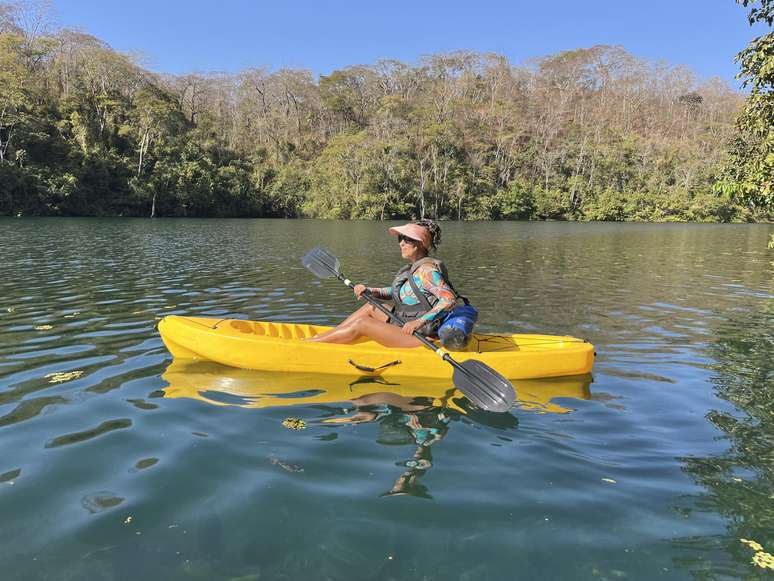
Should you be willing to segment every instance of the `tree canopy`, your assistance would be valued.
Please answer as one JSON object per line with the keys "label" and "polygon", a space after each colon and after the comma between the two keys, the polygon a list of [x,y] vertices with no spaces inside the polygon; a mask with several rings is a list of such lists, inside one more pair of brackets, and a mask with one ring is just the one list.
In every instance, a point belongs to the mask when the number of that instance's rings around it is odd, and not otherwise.
{"label": "tree canopy", "polygon": [[[754,208],[769,212],[774,211],[774,32],[769,32],[753,39],[749,45],[736,56],[741,68],[738,77],[751,92],[737,121],[738,133],[733,143],[730,159],[722,180],[718,182],[718,189],[735,197]],[[736,0],[740,4],[749,8],[748,19],[750,24],[763,23],[771,27],[774,22],[774,0]]]}
{"label": "tree canopy", "polygon": [[[638,59],[619,46],[597,46],[549,55],[517,67],[500,55],[462,51],[428,56],[413,64],[390,60],[348,67],[316,78],[304,70],[253,68],[234,74],[155,75],[87,33],[43,26],[26,5],[0,3],[0,215],[258,216],[384,219],[418,217],[454,219],[531,219],[705,221],[764,219],[772,208],[747,202],[743,196],[719,195],[714,187],[727,162],[743,97],[718,79],[700,80],[687,68]],[[739,138],[766,147],[765,131],[751,116],[749,133],[736,138],[734,151],[744,152]],[[766,0],[754,17],[766,19],[770,11]]]}

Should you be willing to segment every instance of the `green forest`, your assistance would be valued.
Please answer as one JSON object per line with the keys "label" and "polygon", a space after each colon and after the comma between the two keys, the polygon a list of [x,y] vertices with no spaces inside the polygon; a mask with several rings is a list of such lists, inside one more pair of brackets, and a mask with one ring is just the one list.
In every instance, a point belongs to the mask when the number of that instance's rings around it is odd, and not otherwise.
{"label": "green forest", "polygon": [[[774,40],[770,34],[757,39],[737,57],[748,92],[740,93],[719,79],[703,80],[684,67],[639,59],[618,46],[595,46],[542,57],[516,67],[501,55],[463,52],[427,56],[414,64],[385,59],[369,65],[354,65],[316,78],[307,70],[256,68],[233,74],[160,75],[143,68],[141,59],[118,52],[88,33],[54,27],[40,4],[0,3],[0,215],[256,217],[378,219],[427,217],[460,220],[544,219],[662,221],[761,221],[772,217]],[[750,22],[772,23],[770,0],[738,0],[748,8]]]}

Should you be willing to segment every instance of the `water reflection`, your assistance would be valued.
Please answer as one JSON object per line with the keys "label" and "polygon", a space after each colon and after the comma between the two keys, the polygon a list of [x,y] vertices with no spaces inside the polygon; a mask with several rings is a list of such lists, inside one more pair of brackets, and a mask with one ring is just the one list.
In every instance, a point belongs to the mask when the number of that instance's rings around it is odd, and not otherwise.
{"label": "water reflection", "polygon": [[[591,401],[585,383],[515,382],[520,399],[507,426],[470,408],[443,384],[431,386],[395,379],[305,377],[297,381],[204,367],[190,375],[168,370],[169,356],[153,326],[166,314],[332,324],[347,315],[355,304],[350,293],[312,278],[297,259],[316,244],[328,244],[360,281],[379,286],[401,263],[385,246],[387,223],[262,220],[0,220],[0,515],[0,568],[4,579],[112,579],[345,578],[446,579],[557,579],[753,578],[769,573],[750,563],[755,551],[742,537],[773,553],[774,317],[769,225],[647,225],[528,223],[448,223],[441,252],[459,287],[481,308],[481,332],[532,331],[587,337],[599,350]],[[407,495],[380,497],[410,470],[396,488],[424,485],[433,502]],[[391,406],[390,414],[374,421],[324,423]],[[438,428],[428,447],[402,422]],[[290,431],[281,424],[290,415],[307,421],[307,430]],[[377,442],[385,430],[402,443],[391,446]],[[391,394],[392,400],[368,401],[375,394]]]}
{"label": "water reflection", "polygon": [[[708,348],[717,362],[712,380],[717,394],[734,408],[710,410],[706,418],[728,439],[729,447],[724,454],[683,458],[686,472],[706,490],[694,507],[681,508],[688,518],[718,513],[729,519],[727,536],[698,537],[678,539],[676,545],[690,550],[680,563],[697,575],[712,568],[737,577],[749,576],[753,569],[764,575],[764,569],[774,569],[774,561],[765,556],[774,553],[774,411],[774,339],[771,332],[774,319],[774,305],[769,305],[760,312],[739,312],[717,330],[717,341]],[[756,551],[747,546],[749,542],[761,550]],[[759,557],[754,564],[751,557]]]}
{"label": "water reflection", "polygon": [[[477,409],[447,381],[415,378],[386,378],[370,375],[347,377],[319,374],[270,373],[233,368],[206,361],[174,360],[161,376],[169,385],[162,391],[167,398],[190,398],[216,405],[256,408],[315,406],[318,410],[323,403],[326,416],[316,423],[322,427],[331,428],[371,423],[378,426],[377,444],[389,446],[414,446],[413,455],[397,464],[405,469],[382,496],[410,495],[423,498],[432,498],[428,490],[419,480],[433,465],[431,448],[445,437],[452,423],[464,417],[478,424],[501,430],[517,429],[518,421],[514,414],[489,412]],[[537,413],[565,414],[573,410],[563,398],[590,400],[591,375],[549,379],[515,381],[518,408]],[[292,472],[303,472],[301,468],[272,457],[272,463]]]}
{"label": "water reflection", "polygon": [[441,441],[448,431],[450,422],[458,412],[444,405],[434,406],[431,399],[426,397],[409,397],[383,392],[366,395],[353,399],[354,412],[343,417],[329,418],[322,420],[327,424],[354,424],[375,422],[379,427],[378,443],[382,445],[415,446],[413,457],[400,463],[405,469],[392,486],[383,496],[392,496],[405,494],[425,498],[432,498],[425,487],[418,482],[418,478],[424,475],[432,466],[431,446]]}
{"label": "water reflection", "polygon": [[[377,376],[344,376],[320,374],[275,373],[238,369],[204,361],[174,360],[161,376],[169,384],[163,391],[164,398],[186,397],[217,405],[234,405],[242,407],[261,408],[349,402],[377,392],[382,392],[410,398],[429,398],[436,405],[453,408],[462,413],[469,413],[455,401],[455,391],[449,380],[394,377],[387,379]],[[571,404],[559,400],[565,398],[586,400],[591,399],[591,375],[513,381],[517,394],[516,407],[540,413],[567,413],[572,411]]]}

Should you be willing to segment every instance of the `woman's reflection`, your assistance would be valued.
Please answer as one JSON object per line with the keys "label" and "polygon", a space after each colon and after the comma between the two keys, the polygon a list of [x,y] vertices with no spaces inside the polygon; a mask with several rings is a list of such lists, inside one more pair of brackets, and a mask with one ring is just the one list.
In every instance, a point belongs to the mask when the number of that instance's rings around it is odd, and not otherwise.
{"label": "woman's reflection", "polygon": [[452,403],[456,409],[447,406],[448,396],[439,400],[428,397],[409,397],[387,392],[378,392],[350,399],[355,408],[354,413],[345,417],[325,419],[323,423],[377,423],[379,427],[378,443],[385,445],[413,445],[415,449],[412,457],[396,464],[405,468],[392,487],[381,496],[409,495],[424,498],[431,498],[426,487],[418,481],[432,466],[431,446],[442,440],[447,433],[451,421],[459,419],[463,413],[478,423],[501,429],[514,429],[518,423],[512,414],[484,412],[474,409],[465,398],[455,398]]}

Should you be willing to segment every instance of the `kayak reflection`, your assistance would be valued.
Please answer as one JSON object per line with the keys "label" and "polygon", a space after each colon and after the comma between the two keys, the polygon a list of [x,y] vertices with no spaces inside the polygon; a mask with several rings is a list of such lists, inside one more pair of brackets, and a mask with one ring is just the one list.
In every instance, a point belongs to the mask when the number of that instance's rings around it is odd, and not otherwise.
{"label": "kayak reflection", "polygon": [[[349,378],[338,375],[297,373],[281,373],[254,371],[230,367],[207,361],[173,360],[161,377],[170,385],[164,389],[164,396],[170,398],[182,397],[195,399],[217,405],[231,405],[253,408],[263,408],[348,402],[379,392],[410,398],[429,398],[434,406],[449,407],[467,415],[477,412],[472,406],[459,404],[460,394],[454,390],[450,380],[391,377],[387,379],[377,376],[362,375]],[[553,401],[561,398],[590,399],[591,375],[523,380],[512,381],[517,393],[516,405],[520,408],[542,413],[566,413],[573,410],[564,402]]]}
{"label": "kayak reflection", "polygon": [[[328,426],[373,423],[378,425],[377,442],[383,445],[414,446],[413,456],[397,464],[404,469],[394,483],[382,496],[409,495],[424,498],[432,498],[419,479],[432,467],[431,447],[442,440],[448,431],[450,422],[465,417],[476,423],[496,429],[511,430],[518,426],[518,419],[510,413],[496,413],[480,410],[454,389],[449,380],[382,378],[378,374],[348,378],[333,375],[274,373],[244,370],[204,361],[175,360],[161,377],[170,384],[164,391],[165,397],[182,397],[195,399],[216,405],[264,408],[339,403],[348,403],[352,408],[331,407],[329,416],[320,420],[320,425]],[[561,398],[590,399],[591,375],[550,379],[514,381],[518,407],[540,413],[566,413],[573,410],[552,400]]]}

